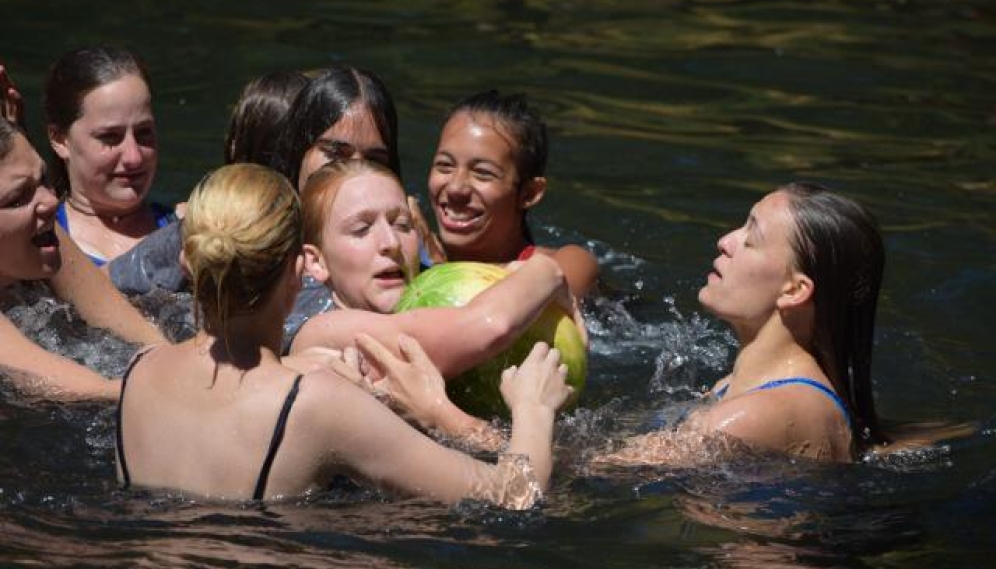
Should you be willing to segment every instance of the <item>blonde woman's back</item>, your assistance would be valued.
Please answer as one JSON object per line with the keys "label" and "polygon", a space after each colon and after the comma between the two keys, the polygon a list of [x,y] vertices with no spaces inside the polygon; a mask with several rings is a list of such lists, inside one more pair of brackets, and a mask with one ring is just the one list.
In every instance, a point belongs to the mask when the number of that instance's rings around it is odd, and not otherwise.
{"label": "blonde woman's back", "polygon": [[[127,379],[123,392],[121,414],[123,438],[119,443],[119,461],[128,471],[128,482],[147,487],[172,488],[199,495],[221,498],[249,499],[253,497],[285,405],[288,409],[284,427],[295,421],[294,400],[288,401],[299,374],[277,362],[264,362],[244,372],[227,365],[217,366],[209,355],[209,342],[199,338],[174,346],[160,346],[143,355]],[[316,476],[303,464],[288,464],[296,453],[287,450],[282,442],[273,449],[272,468],[264,480],[264,497],[304,492],[316,482]],[[293,476],[284,475],[284,470],[293,470]]]}

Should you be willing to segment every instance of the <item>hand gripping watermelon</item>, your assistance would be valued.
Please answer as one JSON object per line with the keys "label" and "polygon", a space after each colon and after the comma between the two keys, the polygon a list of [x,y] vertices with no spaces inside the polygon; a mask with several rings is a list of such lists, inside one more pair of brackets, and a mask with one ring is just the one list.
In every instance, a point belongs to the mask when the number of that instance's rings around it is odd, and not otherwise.
{"label": "hand gripping watermelon", "polygon": [[[500,393],[501,373],[508,366],[521,364],[537,341],[544,341],[560,350],[562,363],[568,366],[567,383],[575,389],[569,405],[574,405],[584,386],[587,368],[586,347],[572,319],[557,305],[550,303],[531,326],[507,349],[493,358],[462,374],[447,381],[447,392],[452,401],[462,409],[479,417],[509,416]],[[477,294],[509,274],[506,269],[490,264],[471,262],[450,262],[431,267],[409,283],[394,312],[401,312],[417,308],[466,305]]]}

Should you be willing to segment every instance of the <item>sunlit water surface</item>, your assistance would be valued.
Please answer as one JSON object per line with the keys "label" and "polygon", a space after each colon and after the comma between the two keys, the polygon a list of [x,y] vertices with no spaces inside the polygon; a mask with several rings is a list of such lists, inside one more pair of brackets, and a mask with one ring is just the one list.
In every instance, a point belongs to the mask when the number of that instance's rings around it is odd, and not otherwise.
{"label": "sunlit water surface", "polygon": [[[992,346],[996,184],[996,62],[996,11],[988,1],[777,2],[683,1],[547,2],[213,2],[193,8],[154,2],[131,3],[6,0],[0,6],[0,55],[26,93],[31,136],[41,149],[40,93],[46,69],[59,53],[84,42],[125,42],[146,58],[153,78],[162,157],[154,195],[162,201],[181,200],[205,171],[219,164],[229,109],[246,80],[277,68],[317,69],[338,60],[369,68],[382,77],[398,101],[406,187],[424,199],[424,180],[443,112],[460,97],[486,87],[529,92],[551,124],[550,192],[532,220],[542,242],[586,242],[603,266],[602,289],[585,307],[592,344],[591,370],[582,406],[559,421],[557,474],[543,508],[516,514],[469,502],[452,508],[346,487],[277,504],[210,504],[179,495],[118,491],[114,478],[112,409],[95,405],[54,406],[0,386],[0,565],[159,566],[598,567],[991,567],[996,513],[996,445],[993,441],[996,367]],[[977,421],[979,434],[926,449],[836,467],[762,456],[717,459],[711,468],[591,468],[586,459],[625,435],[676,424],[726,368],[737,346],[731,334],[694,303],[721,233],[739,224],[752,202],[781,182],[800,178],[827,182],[869,205],[884,225],[889,258],[880,312],[874,375],[881,414],[896,420]],[[39,342],[113,375],[121,374],[134,347],[82,325],[69,309],[27,286],[3,310]],[[189,296],[155,295],[135,301],[174,338],[190,334]]]}

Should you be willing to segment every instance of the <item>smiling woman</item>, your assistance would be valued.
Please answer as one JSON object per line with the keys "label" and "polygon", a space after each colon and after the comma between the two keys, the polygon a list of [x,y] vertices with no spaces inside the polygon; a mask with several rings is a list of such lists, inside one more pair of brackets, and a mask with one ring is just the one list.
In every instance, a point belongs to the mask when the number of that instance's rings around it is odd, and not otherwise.
{"label": "smiling woman", "polygon": [[95,263],[101,265],[123,253],[156,228],[166,225],[173,217],[171,209],[145,202],[158,167],[158,142],[147,73],[136,57],[125,50],[109,47],[79,48],[64,55],[52,67],[45,89],[44,105],[49,141],[56,157],[52,166],[55,189],[66,198],[65,205],[60,205],[57,215],[58,221]]}
{"label": "smiling woman", "polygon": [[[369,334],[389,346],[397,346],[397,338],[404,333],[417,339],[444,377],[450,378],[488,359],[505,349],[536,320],[550,301],[558,301],[569,311],[573,309],[562,269],[550,257],[539,255],[523,263],[520,268],[460,308],[426,308],[391,315],[407,284],[418,271],[417,239],[404,191],[397,177],[385,167],[373,162],[352,160],[326,165],[311,176],[302,193],[306,266],[309,273],[330,288],[337,308],[308,320],[293,342],[292,354],[314,345],[342,349],[353,345],[359,332]],[[574,311],[576,325],[583,331],[581,316]]]}
{"label": "smiling woman", "polygon": [[536,246],[526,218],[528,211],[541,201],[547,189],[547,180],[544,174],[547,160],[547,135],[545,123],[522,95],[502,95],[494,90],[473,95],[456,105],[446,119],[428,179],[429,193],[437,223],[441,242],[448,260],[502,263],[526,259],[537,253],[553,257],[564,271],[572,293],[578,297],[583,297],[597,280],[598,263],[590,252],[576,245],[568,245],[558,248]]}
{"label": "smiling woman", "polygon": [[[71,242],[61,242],[55,224],[57,201],[47,182],[45,165],[25,137],[7,120],[0,118],[0,239],[4,244],[4,253],[0,259],[0,300],[7,304],[5,289],[22,281],[50,279],[55,290],[75,305],[90,323],[109,327],[126,339],[136,342],[162,342],[162,336],[133,309]],[[118,382],[108,380],[70,360],[49,352],[27,339],[5,316],[0,316],[0,369],[21,389],[60,399],[96,398],[113,399],[118,393]]]}

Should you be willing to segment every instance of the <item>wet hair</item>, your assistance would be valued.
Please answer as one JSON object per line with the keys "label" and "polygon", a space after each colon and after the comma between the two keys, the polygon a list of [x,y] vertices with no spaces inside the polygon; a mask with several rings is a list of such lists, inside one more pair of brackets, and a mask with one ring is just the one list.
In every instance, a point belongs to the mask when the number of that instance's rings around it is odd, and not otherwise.
{"label": "wet hair", "polygon": [[875,410],[872,388],[871,365],[876,308],[884,269],[885,256],[883,240],[876,220],[858,203],[817,184],[795,182],[778,189],[788,194],[795,227],[791,240],[796,267],[814,281],[814,318],[813,349],[816,360],[831,381],[838,394],[843,396],[857,428],[855,435],[859,448],[888,442]]}
{"label": "wet hair", "polygon": [[398,151],[398,126],[396,110],[392,98],[383,83],[370,72],[348,66],[334,66],[312,80],[298,95],[293,104],[281,131],[271,165],[288,178],[295,187],[299,187],[299,174],[303,157],[324,132],[339,121],[351,105],[358,103],[369,110],[389,154],[388,167],[400,178],[400,161]]}
{"label": "wet hair", "polygon": [[213,334],[225,334],[230,316],[250,312],[266,300],[274,289],[287,264],[301,249],[301,209],[296,191],[282,175],[264,166],[253,164],[234,164],[224,166],[208,174],[193,190],[182,225],[183,254],[193,287],[193,295],[202,311],[205,329]]}
{"label": "wet hair", "polygon": [[301,192],[303,215],[303,235],[304,243],[320,245],[328,214],[342,184],[349,179],[365,174],[377,174],[393,179],[401,188],[401,182],[395,173],[380,163],[361,159],[331,162],[323,166],[310,175]]}
{"label": "wet hair", "polygon": [[308,79],[304,74],[294,71],[282,71],[268,74],[250,81],[245,87],[232,112],[224,150],[224,160],[226,164],[241,162],[267,165],[271,163],[278,134],[295,98],[308,83]]}
{"label": "wet hair", "polygon": [[[50,70],[44,90],[43,108],[48,126],[64,134],[82,114],[83,98],[95,89],[129,75],[138,75],[151,90],[151,85],[147,71],[138,57],[125,49],[110,46],[82,47],[67,53],[57,60]],[[65,196],[70,192],[67,167],[62,159],[53,154],[50,166],[50,173],[53,187],[60,196]]]}
{"label": "wet hair", "polygon": [[[445,117],[444,126],[457,114],[466,113],[472,116],[488,116],[503,130],[503,134],[511,138],[517,173],[516,188],[521,188],[524,183],[535,178],[544,177],[548,154],[548,139],[546,125],[538,112],[529,103],[524,93],[502,94],[496,90],[489,90],[471,95],[455,105]],[[535,243],[527,219],[527,211],[523,211],[522,218],[523,237],[527,243]]]}
{"label": "wet hair", "polygon": [[488,115],[505,130],[505,134],[510,136],[514,145],[516,167],[518,176],[517,185],[534,178],[544,176],[548,153],[548,141],[546,124],[536,110],[530,106],[525,94],[519,93],[504,95],[494,89],[471,95],[454,106],[445,118],[444,125],[458,113],[467,113],[471,115]]}
{"label": "wet hair", "polygon": [[12,149],[15,138],[15,135],[24,135],[17,126],[0,116],[0,160],[5,159]]}

